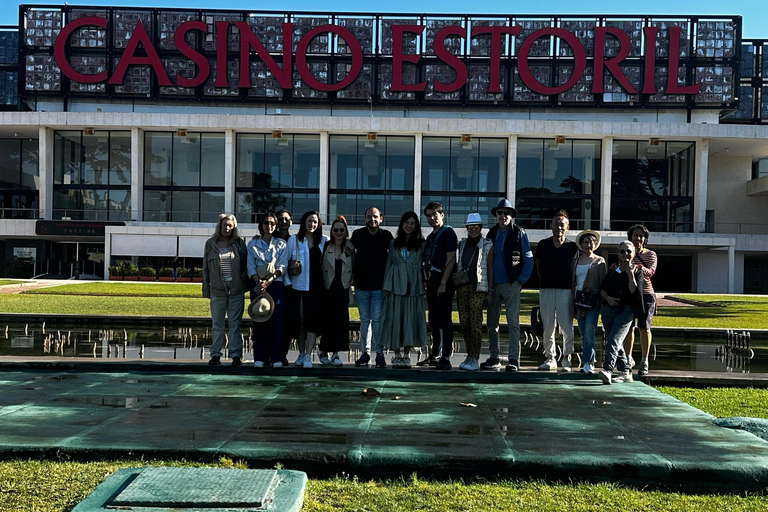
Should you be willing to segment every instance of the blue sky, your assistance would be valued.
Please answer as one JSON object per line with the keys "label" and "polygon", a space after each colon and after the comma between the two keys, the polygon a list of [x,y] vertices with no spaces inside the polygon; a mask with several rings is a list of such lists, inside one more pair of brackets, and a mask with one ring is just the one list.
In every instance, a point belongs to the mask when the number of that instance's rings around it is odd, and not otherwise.
{"label": "blue sky", "polygon": [[[733,0],[729,2],[710,0],[678,0],[674,3],[667,0],[646,0],[642,3],[598,0],[582,0],[578,2],[559,0],[551,0],[545,4],[530,2],[517,6],[511,3],[506,10],[499,1],[477,0],[471,2],[452,0],[444,0],[438,4],[428,3],[417,4],[404,0],[388,0],[383,7],[376,1],[376,8],[366,8],[348,1],[328,0],[321,2],[305,0],[295,0],[281,4],[286,10],[295,11],[321,10],[335,12],[353,11],[362,12],[383,12],[416,13],[428,12],[478,14],[621,14],[631,15],[642,14],[713,15],[740,15],[744,18],[743,37],[748,38],[768,38],[768,10],[765,3],[755,0]],[[258,10],[259,6],[267,3],[250,1],[232,0],[225,2],[210,0],[137,0],[133,1],[69,0],[69,5],[125,5],[149,7],[180,7],[198,9],[222,7],[229,9]],[[57,2],[13,1],[3,0],[4,9],[0,9],[0,25],[14,25],[18,23],[18,7],[19,3],[32,4],[57,4]],[[270,3],[267,9],[276,10],[276,3]],[[635,12],[641,6],[643,13]]]}

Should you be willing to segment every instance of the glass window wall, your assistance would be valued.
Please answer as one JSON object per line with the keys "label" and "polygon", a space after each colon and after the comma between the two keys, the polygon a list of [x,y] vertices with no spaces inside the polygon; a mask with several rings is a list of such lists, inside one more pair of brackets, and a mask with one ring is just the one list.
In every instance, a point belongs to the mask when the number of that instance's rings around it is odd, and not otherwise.
{"label": "glass window wall", "polygon": [[413,199],[415,148],[415,137],[379,136],[373,140],[363,136],[330,136],[329,209],[329,220],[343,214],[350,224],[361,225],[365,223],[365,211],[372,206],[378,207],[384,213],[384,225],[397,225],[403,212],[413,210]]}
{"label": "glass window wall", "polygon": [[38,157],[38,141],[34,139],[0,139],[0,203],[0,218],[31,219],[38,217],[39,182]]}
{"label": "glass window wall", "polygon": [[693,232],[694,142],[662,142],[658,145],[650,145],[646,139],[642,141],[614,141],[613,148],[612,188],[611,201],[611,228],[617,230],[623,230],[636,223],[643,223],[650,231],[675,232]]}
{"label": "glass window wall", "polygon": [[[446,223],[456,226],[463,225],[469,213],[480,212],[487,225],[494,222],[490,214],[490,209],[506,196],[507,139],[473,138],[468,142],[462,142],[461,137],[423,137],[422,191],[422,207],[432,201],[437,201],[443,204],[446,210]],[[426,219],[422,216],[422,222],[426,224]]]}
{"label": "glass window wall", "polygon": [[320,135],[300,135],[284,134],[279,138],[272,137],[272,134],[237,134],[236,214],[240,222],[254,223],[258,214],[284,209],[289,210],[294,217],[300,216],[306,211],[319,209]]}
{"label": "glass window wall", "polygon": [[525,219],[526,228],[548,229],[552,217],[560,210],[566,210],[569,214],[571,229],[596,228],[599,224],[600,189],[599,182],[601,141],[571,139],[557,144],[556,139],[519,139],[517,147],[517,174],[516,207],[519,213],[517,219]]}
{"label": "glass window wall", "polygon": [[177,222],[213,222],[224,209],[225,136],[221,133],[189,133],[185,136],[180,136],[173,132],[146,132],[145,137],[144,164],[144,205],[143,220],[148,221]]}

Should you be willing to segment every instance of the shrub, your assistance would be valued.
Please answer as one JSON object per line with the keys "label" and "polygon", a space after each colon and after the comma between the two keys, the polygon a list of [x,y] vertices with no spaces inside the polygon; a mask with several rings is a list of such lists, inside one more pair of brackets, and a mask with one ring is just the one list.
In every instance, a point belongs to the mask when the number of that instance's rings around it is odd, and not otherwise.
{"label": "shrub", "polygon": [[159,270],[158,275],[160,277],[173,277],[173,269],[169,267],[164,267]]}
{"label": "shrub", "polygon": [[114,266],[108,266],[108,271],[110,276],[122,276],[122,271],[121,267],[112,265]]}
{"label": "shrub", "polygon": [[124,276],[139,276],[139,267],[135,264],[126,264],[128,265],[124,265],[122,271]]}
{"label": "shrub", "polygon": [[202,268],[200,268],[196,267],[192,269],[192,277],[196,278],[200,278],[203,277],[203,272]]}
{"label": "shrub", "polygon": [[187,278],[191,277],[191,272],[190,270],[186,268],[180,267],[178,270],[178,277]]}
{"label": "shrub", "polygon": [[142,267],[140,270],[140,274],[141,276],[154,277],[156,276],[156,270],[152,267]]}

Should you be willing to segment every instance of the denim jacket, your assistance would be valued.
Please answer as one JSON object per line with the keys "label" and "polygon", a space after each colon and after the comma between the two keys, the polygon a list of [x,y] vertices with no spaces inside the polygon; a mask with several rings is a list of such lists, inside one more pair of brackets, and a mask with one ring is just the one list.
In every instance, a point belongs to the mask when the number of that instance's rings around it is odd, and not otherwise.
{"label": "denim jacket", "polygon": [[281,276],[274,279],[276,281],[283,281],[283,277],[286,273],[286,268],[289,261],[287,247],[287,243],[283,240],[273,236],[268,244],[263,239],[260,235],[256,235],[249,242],[247,247],[248,273],[249,277],[253,278],[257,273],[257,268],[272,262],[274,263],[276,271],[280,271]]}

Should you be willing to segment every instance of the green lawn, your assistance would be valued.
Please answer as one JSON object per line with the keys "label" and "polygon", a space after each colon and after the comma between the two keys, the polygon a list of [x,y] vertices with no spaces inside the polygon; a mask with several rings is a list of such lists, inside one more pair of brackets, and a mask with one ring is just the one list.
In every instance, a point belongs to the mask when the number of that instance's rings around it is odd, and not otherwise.
{"label": "green lawn", "polygon": [[[62,285],[19,293],[0,295],[0,312],[15,313],[60,313],[85,312],[98,315],[185,316],[209,316],[208,300],[201,298],[201,284],[101,282],[90,282]],[[678,296],[711,303],[713,307],[660,307],[654,321],[654,326],[750,329],[768,329],[768,315],[763,314],[768,307],[768,297],[731,295],[703,295],[679,294]],[[530,309],[538,304],[538,290],[525,290],[522,295],[520,321],[524,324],[530,323]],[[357,308],[352,305],[349,316],[355,320],[359,319]],[[458,323],[458,313],[454,310],[453,320]]]}
{"label": "green lawn", "polygon": [[4,279],[0,279],[0,286],[11,285],[16,284],[20,284],[25,282],[26,281],[21,281]]}
{"label": "green lawn", "polygon": [[[422,480],[414,476],[397,480],[359,481],[355,478],[310,479],[303,510],[307,512],[445,512],[449,511],[492,512],[545,510],[550,511],[618,510],[625,511],[683,511],[694,510],[761,511],[768,507],[768,498],[765,494],[691,493],[638,488],[616,484],[583,484],[574,483],[552,484],[536,481],[467,482]],[[129,460],[84,463],[23,460],[0,462],[0,512],[67,512],[110,474],[121,467],[156,465],[192,465],[184,462]],[[232,461],[222,460],[214,467],[231,466]]]}
{"label": "green lawn", "polygon": [[703,389],[691,388],[657,387],[657,389],[716,417],[743,416],[768,419],[768,389],[744,388],[707,388]]}

